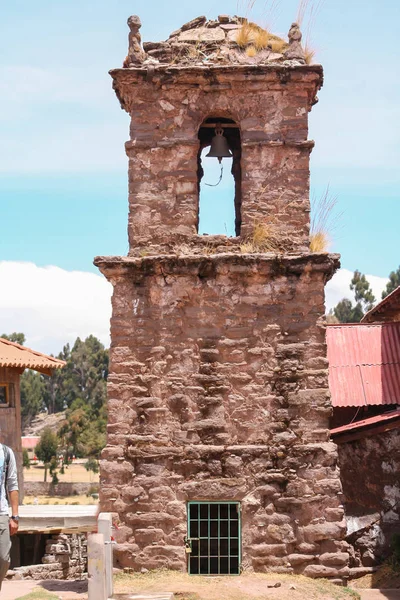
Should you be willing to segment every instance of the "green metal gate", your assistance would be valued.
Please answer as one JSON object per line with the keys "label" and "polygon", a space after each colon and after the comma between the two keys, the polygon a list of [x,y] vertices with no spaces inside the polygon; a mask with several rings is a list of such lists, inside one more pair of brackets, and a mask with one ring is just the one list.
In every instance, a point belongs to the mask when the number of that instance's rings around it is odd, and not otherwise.
{"label": "green metal gate", "polygon": [[240,502],[188,502],[188,536],[186,545],[188,554],[188,574],[213,575],[236,575],[240,574],[241,547]]}

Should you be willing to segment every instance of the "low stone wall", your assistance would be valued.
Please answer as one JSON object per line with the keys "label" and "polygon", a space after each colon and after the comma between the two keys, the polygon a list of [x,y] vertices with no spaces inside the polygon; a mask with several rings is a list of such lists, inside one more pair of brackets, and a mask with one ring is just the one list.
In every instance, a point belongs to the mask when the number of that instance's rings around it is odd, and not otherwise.
{"label": "low stone wall", "polygon": [[87,539],[85,534],[58,534],[51,537],[46,543],[46,549],[45,554],[42,559],[42,564],[18,567],[9,572],[9,579],[30,579],[39,580],[52,579],[67,580],[83,578],[87,570]]}
{"label": "low stone wall", "polygon": [[99,483],[80,483],[62,482],[57,484],[53,484],[50,482],[34,482],[26,481],[24,487],[26,496],[62,496],[85,495],[91,492],[99,493]]}
{"label": "low stone wall", "polygon": [[345,501],[348,535],[347,539],[355,549],[352,566],[372,567],[378,564],[392,552],[391,544],[394,533],[400,534],[400,430],[396,429],[375,435],[371,434],[367,437],[342,443],[338,440],[338,449],[341,477]]}

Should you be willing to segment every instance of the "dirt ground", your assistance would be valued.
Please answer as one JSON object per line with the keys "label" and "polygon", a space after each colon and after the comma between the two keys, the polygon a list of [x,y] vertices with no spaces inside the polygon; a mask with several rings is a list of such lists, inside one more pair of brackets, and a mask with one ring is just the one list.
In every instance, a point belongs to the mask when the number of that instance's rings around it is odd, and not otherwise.
{"label": "dirt ground", "polygon": [[[57,475],[60,482],[67,482],[78,483],[82,482],[97,483],[99,482],[99,474],[95,474],[86,470],[84,466],[85,460],[83,460],[72,464],[65,468],[65,473],[61,474],[59,471]],[[44,469],[43,465],[33,465],[28,469],[24,468],[23,472],[25,481],[43,481],[44,477]],[[52,480],[48,473],[48,481]]]}
{"label": "dirt ground", "polygon": [[[304,577],[267,574],[244,573],[239,577],[197,577],[175,572],[161,571],[129,575],[120,573],[115,576],[115,600],[126,600],[134,594],[144,594],[174,592],[175,600],[359,600],[396,600],[400,598],[400,593],[395,589],[391,591],[367,589],[368,585],[381,581],[381,588],[389,586],[393,572],[382,571],[380,579],[374,581],[364,578],[352,582],[352,589],[336,587],[324,580],[312,580]],[[46,581],[42,582],[26,581],[5,581],[0,599],[9,600],[87,600],[87,581]],[[364,584],[365,588],[353,589],[357,586]],[[281,587],[272,587],[279,583]]]}
{"label": "dirt ground", "polygon": [[177,600],[302,600],[355,600],[359,598],[358,593],[348,589],[335,586],[324,580],[313,580],[303,577],[282,575],[245,573],[238,577],[208,577],[190,576],[186,574],[166,571],[161,571],[142,574],[118,574],[115,579],[115,594],[124,594],[146,592],[173,592]]}
{"label": "dirt ground", "polygon": [[[357,600],[361,597],[355,592],[335,586],[324,580],[312,580],[304,577],[255,574],[244,574],[239,577],[198,577],[174,572],[161,571],[132,575],[120,574],[115,577],[115,590],[114,599],[121,600],[129,599],[134,594],[148,594],[160,592],[173,592],[176,600]],[[32,587],[21,590],[16,582],[5,582],[4,591],[4,600],[66,600],[87,600],[87,582],[63,582],[59,581],[31,582]],[[272,587],[279,583],[281,587]]]}
{"label": "dirt ground", "polygon": [[356,589],[368,589],[372,588],[383,589],[392,589],[399,590],[398,596],[400,600],[400,567],[396,570],[387,564],[384,564],[376,573],[370,574],[353,581],[352,587]]}

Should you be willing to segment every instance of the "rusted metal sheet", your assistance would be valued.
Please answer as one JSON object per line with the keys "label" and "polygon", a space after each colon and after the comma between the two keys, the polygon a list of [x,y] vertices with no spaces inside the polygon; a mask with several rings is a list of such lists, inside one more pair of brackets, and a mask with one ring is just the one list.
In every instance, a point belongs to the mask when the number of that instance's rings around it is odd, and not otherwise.
{"label": "rusted metal sheet", "polygon": [[336,428],[331,430],[331,436],[341,435],[357,430],[378,426],[382,426],[386,424],[393,423],[392,428],[400,427],[400,409],[389,412],[352,423],[342,426]]}
{"label": "rusted metal sheet", "polygon": [[361,322],[364,323],[370,323],[380,321],[399,321],[398,316],[400,312],[400,286],[399,286],[372,309],[365,314]]}
{"label": "rusted metal sheet", "polygon": [[400,404],[400,323],[383,323],[371,325],[358,324],[354,325],[336,325],[327,327],[327,340],[329,367],[329,383],[333,406],[337,407]]}

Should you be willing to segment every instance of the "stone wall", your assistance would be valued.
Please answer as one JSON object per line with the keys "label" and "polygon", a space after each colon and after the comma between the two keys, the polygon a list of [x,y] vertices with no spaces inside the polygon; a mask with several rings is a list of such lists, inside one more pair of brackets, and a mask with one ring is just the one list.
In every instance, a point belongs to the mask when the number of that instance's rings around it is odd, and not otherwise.
{"label": "stone wall", "polygon": [[206,257],[180,257],[97,259],[96,264],[114,285],[111,359],[108,383],[108,441],[101,464],[100,500],[103,511],[117,512],[121,521],[115,554],[119,567],[185,569],[186,504],[188,500],[239,500],[242,504],[242,536],[243,566],[248,569],[303,573],[311,576],[344,577],[348,574],[346,546],[342,541],[346,528],[339,496],[341,491],[335,445],[329,442],[328,422],[332,411],[328,388],[324,320],[324,284],[337,267],[337,256],[307,255],[300,257],[269,257],[265,255],[221,255]]}
{"label": "stone wall", "polygon": [[52,536],[47,540],[45,554],[42,559],[42,564],[19,567],[14,568],[11,574],[11,579],[32,579],[36,580],[55,579],[67,580],[83,578],[87,570],[87,539],[85,534],[59,534]]}
{"label": "stone wall", "polygon": [[[324,285],[340,264],[337,255],[310,254],[309,156],[314,144],[308,138],[308,116],[324,79],[321,65],[305,65],[298,27],[289,36],[292,48],[295,36],[300,54],[271,56],[270,48],[257,64],[228,51],[226,61],[220,48],[205,61],[161,63],[168,44],[146,59],[140,48],[139,18],[130,18],[130,52],[124,68],[111,71],[113,85],[122,107],[131,115],[130,139],[125,146],[129,159],[129,257],[98,257],[94,262],[114,286],[108,397],[108,437],[101,463],[100,498],[102,511],[118,513],[120,521],[115,555],[119,566],[150,569],[163,567],[186,570],[187,501],[240,501],[242,518],[242,567],[252,570],[302,573],[315,577],[346,578],[348,559],[336,447],[329,440],[329,418],[332,411],[328,389],[324,318]],[[199,201],[201,178],[200,149],[210,141],[203,131],[210,121],[226,120],[235,129],[234,164],[237,237],[198,235]],[[251,245],[258,225],[263,225],[267,240],[275,239],[273,248]],[[187,42],[187,31],[206,22],[203,16],[171,35]],[[220,37],[230,46],[229,37],[218,23]],[[209,35],[209,27],[189,39]]]}
{"label": "stone wall", "polygon": [[99,483],[96,482],[92,483],[83,483],[61,482],[57,484],[53,484],[50,482],[40,482],[26,481],[24,485],[25,487],[25,494],[28,496],[56,496],[65,497],[77,495],[85,495],[91,492],[99,493]]}
{"label": "stone wall", "polygon": [[369,568],[382,561],[390,553],[392,536],[396,533],[400,534],[400,430],[397,429],[374,435],[373,431],[366,437],[343,443],[338,442],[339,459],[348,525],[349,540],[355,548],[354,566],[364,565]]}
{"label": "stone wall", "polygon": [[130,255],[174,253],[178,244],[189,244],[193,252],[201,252],[205,245],[239,251],[240,242],[221,236],[197,236],[199,205],[198,156],[200,146],[199,129],[206,118],[228,117],[239,126],[241,139],[241,241],[251,235],[255,224],[272,219],[279,232],[281,248],[284,252],[308,251],[309,245],[309,156],[314,144],[308,140],[308,113],[322,84],[322,66],[280,67],[276,66],[234,66],[211,70],[201,67],[183,68],[175,67],[153,69],[150,76],[146,69],[118,69],[111,72],[118,97],[131,116],[130,140],[126,145],[129,162],[129,226]]}

